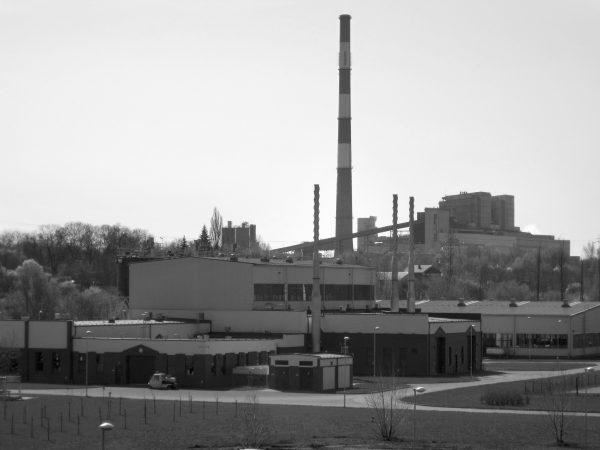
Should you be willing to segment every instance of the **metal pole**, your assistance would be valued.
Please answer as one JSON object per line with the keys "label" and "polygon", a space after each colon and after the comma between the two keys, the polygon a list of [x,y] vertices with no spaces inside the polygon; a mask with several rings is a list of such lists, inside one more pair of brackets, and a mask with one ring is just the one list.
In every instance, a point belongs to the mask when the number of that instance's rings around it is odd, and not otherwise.
{"label": "metal pole", "polygon": [[413,421],[413,443],[412,447],[415,448],[416,446],[416,397],[417,393],[416,389],[413,389],[414,396]]}
{"label": "metal pole", "polygon": [[379,326],[375,326],[373,330],[373,375],[375,378],[376,374],[376,331],[380,328]]}
{"label": "metal pole", "polygon": [[377,376],[376,375],[376,331],[377,327],[375,327],[373,333],[373,377]]}
{"label": "metal pole", "polygon": [[469,334],[470,340],[470,365],[469,363],[470,369],[470,376],[472,379],[473,373],[473,328],[474,328],[472,324],[470,327],[470,336]]}

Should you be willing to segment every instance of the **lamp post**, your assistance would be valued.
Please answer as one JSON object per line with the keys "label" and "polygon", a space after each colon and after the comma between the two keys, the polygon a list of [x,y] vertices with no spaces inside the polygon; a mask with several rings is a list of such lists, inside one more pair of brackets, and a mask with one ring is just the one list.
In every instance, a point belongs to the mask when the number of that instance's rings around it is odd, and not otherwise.
{"label": "lamp post", "polygon": [[85,333],[86,340],[85,367],[85,396],[88,397],[88,379],[89,359],[89,343],[87,340],[92,331],[88,330]]}
{"label": "lamp post", "polygon": [[344,342],[343,347],[343,354],[346,355],[348,354],[348,341],[351,339],[347,336],[346,335],[343,339]]}
{"label": "lamp post", "polygon": [[469,368],[470,366],[470,376],[472,379],[473,375],[473,340],[474,328],[475,328],[473,324],[471,324],[469,328],[470,334],[469,332],[470,344],[470,351],[469,355],[470,359]]}
{"label": "lamp post", "polygon": [[416,444],[416,399],[417,393],[422,393],[426,391],[427,390],[423,387],[419,386],[413,388],[414,398],[413,419],[413,443],[412,447],[415,448]]}
{"label": "lamp post", "polygon": [[[532,341],[532,337],[531,333],[529,333],[527,334],[528,338],[528,359],[531,360],[531,353]],[[527,316],[527,319],[530,320],[531,318],[531,316]],[[528,331],[530,331],[529,328],[530,328],[528,325]]]}
{"label": "lamp post", "polygon": [[590,366],[585,368],[583,372],[587,374],[586,376],[584,396],[585,419],[584,428],[584,447],[587,447],[588,441],[588,416],[587,399],[589,379],[589,374],[594,371],[594,367]]}
{"label": "lamp post", "polygon": [[102,432],[102,450],[106,449],[105,448],[105,432],[111,430],[115,427],[112,423],[108,422],[104,422],[99,425],[99,427]]}
{"label": "lamp post", "polygon": [[380,327],[379,326],[375,326],[373,329],[373,375],[375,378],[376,374],[376,331],[380,329]]}

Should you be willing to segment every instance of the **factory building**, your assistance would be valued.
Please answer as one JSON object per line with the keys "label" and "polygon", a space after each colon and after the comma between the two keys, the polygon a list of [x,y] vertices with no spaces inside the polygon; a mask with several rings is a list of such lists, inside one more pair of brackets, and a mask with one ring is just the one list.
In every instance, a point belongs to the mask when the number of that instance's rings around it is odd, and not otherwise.
{"label": "factory building", "polygon": [[[522,301],[524,302],[487,300],[479,301],[422,300],[416,302],[416,310],[423,314],[438,317],[472,320],[481,322],[482,348],[484,355],[491,356],[530,358],[577,358],[598,357],[600,353],[600,302]],[[381,301],[382,309],[389,307],[389,301]],[[406,307],[406,301],[400,301],[401,309]]]}
{"label": "factory building", "polygon": [[252,250],[256,247],[257,243],[256,236],[256,225],[244,222],[239,226],[233,226],[232,221],[228,221],[227,226],[222,228],[222,243],[221,247],[223,251],[232,252],[244,252]]}

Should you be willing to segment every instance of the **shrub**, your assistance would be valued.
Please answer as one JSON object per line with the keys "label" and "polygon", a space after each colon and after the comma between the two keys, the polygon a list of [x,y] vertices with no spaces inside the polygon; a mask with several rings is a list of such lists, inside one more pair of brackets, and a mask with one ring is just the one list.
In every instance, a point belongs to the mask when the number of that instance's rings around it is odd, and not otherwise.
{"label": "shrub", "polygon": [[520,392],[516,391],[486,391],[481,397],[481,402],[493,406],[522,406],[529,403],[529,397],[527,396],[524,397]]}

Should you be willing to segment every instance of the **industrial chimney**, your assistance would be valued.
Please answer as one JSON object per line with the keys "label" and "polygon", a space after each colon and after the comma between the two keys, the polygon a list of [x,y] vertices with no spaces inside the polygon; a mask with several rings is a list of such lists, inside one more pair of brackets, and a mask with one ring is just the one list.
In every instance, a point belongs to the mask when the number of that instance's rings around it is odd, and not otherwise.
{"label": "industrial chimney", "polygon": [[[340,24],[339,82],[338,144],[337,181],[336,222],[336,238],[352,235],[352,203],[351,152],[351,116],[350,83],[351,62],[350,55],[350,15],[343,15],[339,16]],[[337,241],[335,255],[342,256],[353,251],[353,243],[352,239]]]}

